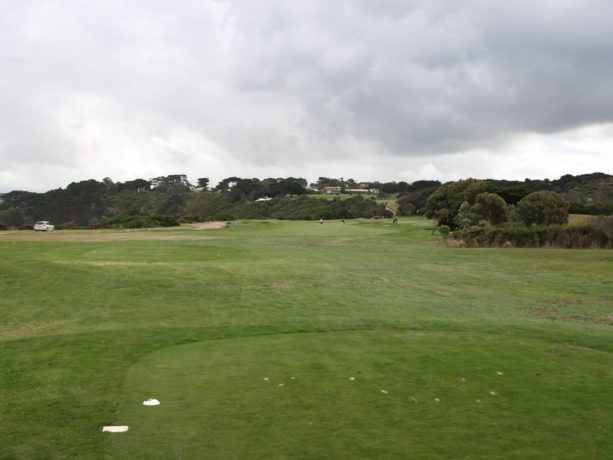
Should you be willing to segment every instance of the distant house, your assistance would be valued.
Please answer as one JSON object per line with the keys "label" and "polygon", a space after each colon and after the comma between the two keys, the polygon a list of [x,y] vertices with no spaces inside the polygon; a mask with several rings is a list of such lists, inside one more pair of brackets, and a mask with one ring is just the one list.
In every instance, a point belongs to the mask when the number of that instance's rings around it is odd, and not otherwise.
{"label": "distant house", "polygon": [[329,187],[324,187],[322,190],[323,193],[330,194],[340,194],[341,192],[341,187],[339,186],[327,186]]}
{"label": "distant house", "polygon": [[262,197],[254,201],[257,202],[264,202],[272,200],[272,198],[267,196],[263,197]]}

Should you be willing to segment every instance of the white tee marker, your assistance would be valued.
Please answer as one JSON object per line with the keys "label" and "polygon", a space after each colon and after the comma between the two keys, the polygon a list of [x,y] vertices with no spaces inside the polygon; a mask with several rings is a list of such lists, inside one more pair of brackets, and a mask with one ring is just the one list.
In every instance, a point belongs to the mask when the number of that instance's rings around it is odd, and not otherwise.
{"label": "white tee marker", "polygon": [[103,426],[102,428],[102,432],[119,433],[126,432],[129,430],[129,426]]}

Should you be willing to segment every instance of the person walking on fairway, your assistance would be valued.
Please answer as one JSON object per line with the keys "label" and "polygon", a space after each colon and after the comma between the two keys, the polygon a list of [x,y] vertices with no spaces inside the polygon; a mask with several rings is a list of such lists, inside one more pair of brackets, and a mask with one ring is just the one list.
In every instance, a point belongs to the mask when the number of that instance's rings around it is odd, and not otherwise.
{"label": "person walking on fairway", "polygon": [[323,218],[320,218],[320,224],[323,224],[324,222]]}

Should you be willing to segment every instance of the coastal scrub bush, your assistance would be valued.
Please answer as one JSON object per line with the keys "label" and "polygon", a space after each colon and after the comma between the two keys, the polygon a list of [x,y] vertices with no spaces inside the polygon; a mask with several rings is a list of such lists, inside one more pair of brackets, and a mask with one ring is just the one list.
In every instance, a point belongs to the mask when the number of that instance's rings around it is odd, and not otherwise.
{"label": "coastal scrub bush", "polygon": [[610,237],[602,230],[589,226],[550,225],[546,226],[527,226],[510,224],[506,225],[487,227],[479,227],[475,226],[456,231],[451,234],[452,238],[464,241],[467,246],[476,247],[545,247],[568,248],[606,248],[610,242]]}
{"label": "coastal scrub bush", "polygon": [[520,201],[517,206],[519,216],[523,223],[527,225],[543,225],[566,224],[568,220],[568,215],[570,206],[559,194],[548,191],[537,191],[529,194]]}
{"label": "coastal scrub bush", "polygon": [[137,228],[160,227],[170,227],[179,225],[179,221],[171,216],[156,214],[152,214],[136,212],[131,212],[119,216],[102,223],[98,226],[101,228]]}

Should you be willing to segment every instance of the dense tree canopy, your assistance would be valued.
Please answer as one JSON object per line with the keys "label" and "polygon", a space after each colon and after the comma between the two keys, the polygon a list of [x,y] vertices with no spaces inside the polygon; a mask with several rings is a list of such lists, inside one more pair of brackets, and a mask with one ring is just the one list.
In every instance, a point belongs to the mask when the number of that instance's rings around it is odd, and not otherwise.
{"label": "dense tree canopy", "polygon": [[527,225],[547,225],[567,223],[568,219],[569,203],[564,200],[559,194],[548,191],[540,191],[531,193],[521,200],[518,205],[518,213],[522,221]]}
{"label": "dense tree canopy", "polygon": [[487,192],[485,192],[478,195],[475,200],[474,211],[479,218],[488,222],[494,225],[506,222],[507,204],[503,198],[496,194]]}
{"label": "dense tree canopy", "polygon": [[417,181],[406,186],[406,190],[401,191],[398,197],[398,213],[401,215],[410,215],[420,213],[425,206],[426,201],[430,194],[438,188],[442,184],[438,181]]}
{"label": "dense tree canopy", "polygon": [[455,219],[463,203],[466,202],[470,204],[474,203],[477,195],[486,191],[488,184],[484,181],[470,178],[469,179],[446,183],[437,189],[430,195],[426,201],[424,210],[426,215],[431,218],[438,218],[438,225],[447,225],[453,228],[458,227]]}

